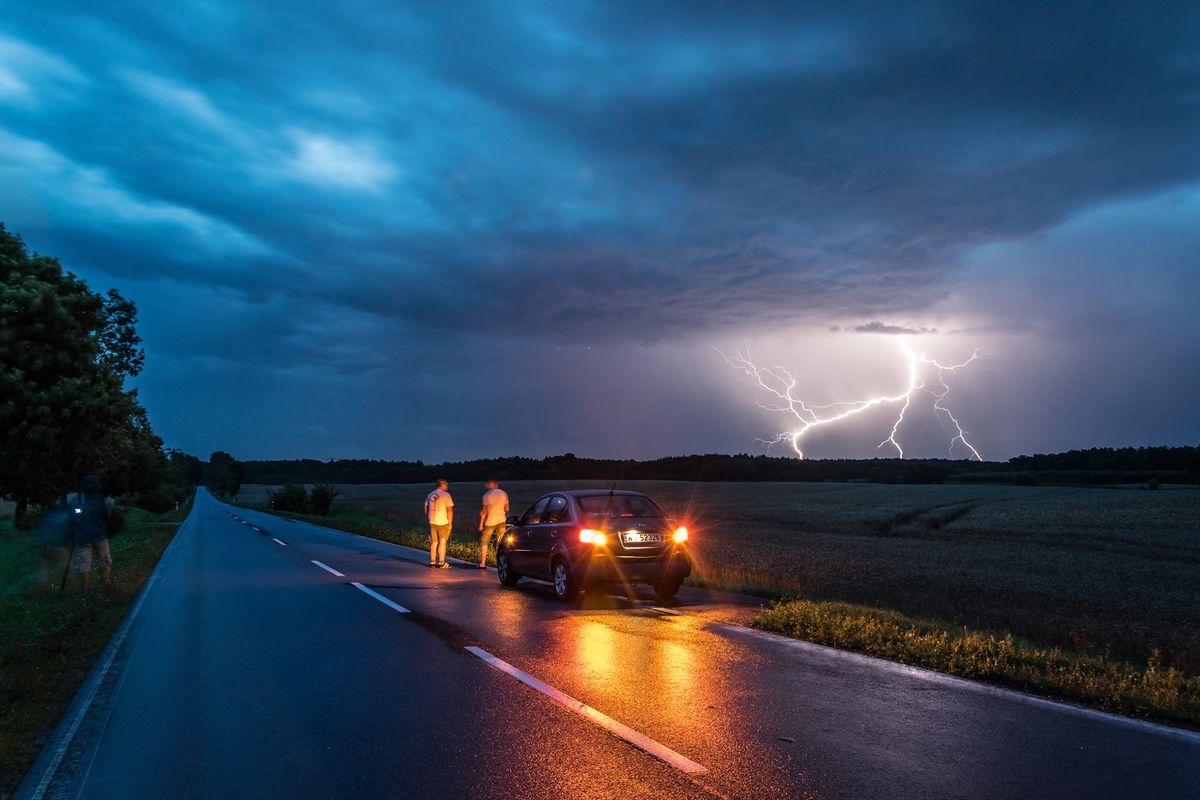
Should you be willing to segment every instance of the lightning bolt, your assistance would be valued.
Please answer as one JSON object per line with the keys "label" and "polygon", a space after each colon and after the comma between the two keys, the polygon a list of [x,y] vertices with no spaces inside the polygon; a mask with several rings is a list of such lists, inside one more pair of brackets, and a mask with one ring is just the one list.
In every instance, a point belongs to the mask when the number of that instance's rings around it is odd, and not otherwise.
{"label": "lightning bolt", "polygon": [[[946,403],[950,390],[946,374],[966,367],[979,358],[977,351],[961,363],[947,365],[912,350],[905,338],[899,338],[900,349],[907,366],[907,384],[903,392],[890,395],[881,395],[860,400],[838,402],[821,405],[806,401],[797,395],[797,379],[782,366],[758,367],[753,361],[748,350],[740,351],[733,357],[718,351],[728,364],[742,373],[772,398],[769,402],[757,401],[758,406],[767,410],[785,413],[795,418],[799,424],[791,430],[763,442],[769,446],[789,442],[798,456],[804,458],[801,443],[810,431],[820,427],[838,423],[876,407],[888,405],[898,406],[898,412],[887,437],[880,442],[876,449],[891,445],[902,459],[904,450],[897,437],[915,396],[923,393],[932,397],[934,411],[938,418],[952,425],[955,433],[949,444],[949,454],[953,457],[955,444],[962,444],[976,460],[984,460],[977,448],[968,441],[966,432]],[[929,380],[922,380],[922,373],[929,373]],[[929,382],[935,388],[926,388]]]}

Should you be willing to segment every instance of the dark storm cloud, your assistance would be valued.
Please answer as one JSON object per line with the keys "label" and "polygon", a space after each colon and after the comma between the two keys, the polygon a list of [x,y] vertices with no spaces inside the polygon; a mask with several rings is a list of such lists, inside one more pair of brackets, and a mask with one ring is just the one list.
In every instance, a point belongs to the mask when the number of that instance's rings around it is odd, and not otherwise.
{"label": "dark storm cloud", "polygon": [[[137,287],[155,348],[179,370],[199,359],[369,378],[390,363],[430,364],[449,345],[504,339],[536,347],[604,341],[656,342],[806,323],[888,333],[901,326],[857,320],[906,319],[963,294],[972,251],[1037,236],[1094,207],[1195,185],[1200,170],[1200,65],[1195,4],[1001,3],[850,4],[582,3],[411,4],[179,4],[10,4],[0,30],[0,215],[34,245],[101,279]],[[975,303],[974,330],[1036,327],[1023,302]]]}
{"label": "dark storm cloud", "polygon": [[834,333],[843,330],[848,330],[855,333],[862,333],[896,335],[916,335],[937,333],[937,329],[925,327],[913,327],[883,323],[879,321],[872,321],[844,329],[839,326],[833,326],[829,329]]}

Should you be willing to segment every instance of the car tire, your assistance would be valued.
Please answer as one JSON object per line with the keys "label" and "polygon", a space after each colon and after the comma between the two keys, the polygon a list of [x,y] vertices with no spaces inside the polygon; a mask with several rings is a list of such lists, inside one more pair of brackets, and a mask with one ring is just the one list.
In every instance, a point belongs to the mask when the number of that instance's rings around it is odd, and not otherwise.
{"label": "car tire", "polygon": [[579,579],[573,576],[565,559],[559,558],[552,563],[551,570],[552,582],[556,597],[565,602],[572,602],[576,600],[580,592],[581,587]]}
{"label": "car tire", "polygon": [[513,586],[517,584],[521,576],[512,568],[509,556],[506,551],[502,550],[497,554],[497,573],[501,583],[506,586]]}
{"label": "car tire", "polygon": [[659,602],[666,603],[672,602],[683,582],[683,577],[670,575],[662,577],[653,587]]}

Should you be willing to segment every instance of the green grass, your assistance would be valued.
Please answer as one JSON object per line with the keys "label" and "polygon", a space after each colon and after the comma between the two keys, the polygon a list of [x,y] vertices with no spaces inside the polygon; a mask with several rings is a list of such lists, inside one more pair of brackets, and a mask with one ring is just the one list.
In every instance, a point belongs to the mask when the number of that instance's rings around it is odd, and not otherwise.
{"label": "green grass", "polygon": [[70,702],[91,667],[115,631],[176,530],[177,524],[164,524],[159,518],[138,510],[129,511],[125,530],[112,539],[114,589],[106,591],[99,587],[98,575],[93,575],[93,590],[83,596],[73,572],[66,595],[57,596],[61,569],[53,571],[48,585],[38,585],[39,559],[32,546],[30,534],[13,531],[10,522],[0,523],[0,800],[9,797]]}
{"label": "green grass", "polygon": [[780,601],[750,621],[753,627],[825,645],[860,652],[953,675],[1001,684],[1025,691],[1075,701],[1125,715],[1160,719],[1200,728],[1200,677],[1185,675],[1173,668],[1165,668],[1154,658],[1142,666],[1103,656],[1090,656],[1042,646],[1005,634],[956,628],[937,621],[915,619],[902,614],[843,603],[797,600]]}
{"label": "green grass", "polygon": [[[643,489],[690,527],[697,569],[690,583],[800,602],[764,612],[756,624],[803,638],[1072,699],[1128,713],[1199,724],[1195,682],[1200,669],[1200,492],[1194,489],[1134,489],[947,485],[922,486],[822,483],[749,483],[629,482],[620,487]],[[429,485],[349,485],[335,506],[334,526],[419,547],[426,546],[420,508]],[[456,484],[450,488],[458,503],[452,553],[464,558],[477,558],[474,540],[481,484]],[[544,492],[563,487],[555,481],[506,482],[516,513]],[[240,500],[264,506],[265,488],[247,486]],[[1010,656],[984,655],[992,644],[1013,641]],[[953,652],[981,654],[977,658],[949,657]]]}

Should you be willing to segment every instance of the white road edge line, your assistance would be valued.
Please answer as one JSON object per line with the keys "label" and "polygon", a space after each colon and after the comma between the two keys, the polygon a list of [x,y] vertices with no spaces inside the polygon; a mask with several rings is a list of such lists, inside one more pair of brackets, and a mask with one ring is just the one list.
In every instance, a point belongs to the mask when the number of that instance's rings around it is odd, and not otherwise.
{"label": "white road edge line", "polygon": [[836,648],[765,631],[732,624],[717,624],[716,628],[738,636],[772,642],[784,648],[847,661],[910,676],[930,683],[950,686],[1096,720],[1195,743],[1200,741],[1200,732],[1115,714],[1062,701],[1030,694],[1017,690],[938,672],[852,651],[842,650]]}
{"label": "white road edge line", "polygon": [[283,541],[277,538],[273,537],[273,541],[282,546],[287,546],[286,542]]}
{"label": "white road edge line", "polygon": [[97,672],[89,676],[91,681],[66,732],[58,744],[39,782],[30,795],[31,800],[40,800],[44,797],[93,702],[113,665],[148,596],[161,578],[162,572],[192,517],[190,513],[178,530],[140,591],[136,601],[107,647],[107,654]]}
{"label": "white road edge line", "polygon": [[682,616],[683,612],[673,609],[656,606],[647,606],[646,608],[661,614],[678,616]]}
{"label": "white road edge line", "polygon": [[636,747],[684,773],[699,775],[706,774],[708,769],[673,750],[615,720],[489,653],[476,646],[466,646],[466,650],[477,656],[490,666],[508,675],[542,693],[566,708]]}
{"label": "white road edge line", "polygon": [[339,577],[345,577],[344,574],[321,562],[316,560],[312,560],[311,563],[332,574]]}
{"label": "white road edge line", "polygon": [[[143,600],[149,592],[144,590],[142,595],[119,631],[105,660],[88,689],[67,731],[54,753],[40,781],[31,796],[35,800],[41,800],[54,777],[82,722],[94,701],[100,687],[103,683],[123,643],[134,620],[140,612]],[[147,580],[145,588],[147,591],[157,580],[159,575],[152,575]]]}
{"label": "white road edge line", "polygon": [[410,613],[409,609],[402,606],[378,593],[358,582],[351,582],[351,585],[384,604],[400,613]]}

